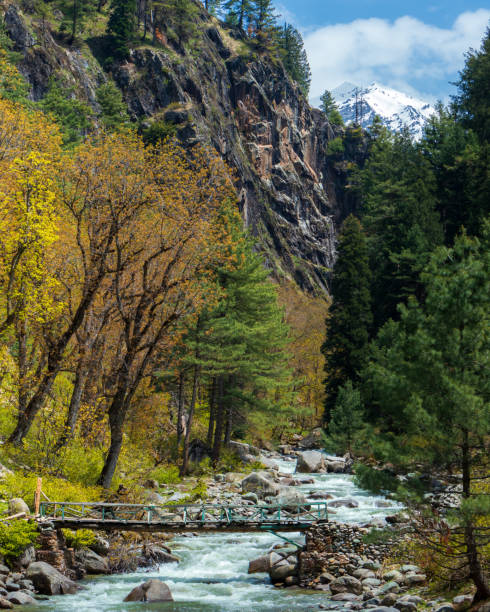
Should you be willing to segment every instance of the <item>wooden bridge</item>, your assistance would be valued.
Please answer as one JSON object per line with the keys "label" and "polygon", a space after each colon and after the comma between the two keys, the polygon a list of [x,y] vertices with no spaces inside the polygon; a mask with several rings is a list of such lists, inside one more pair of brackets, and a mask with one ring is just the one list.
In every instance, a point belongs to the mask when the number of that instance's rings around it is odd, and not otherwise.
{"label": "wooden bridge", "polygon": [[152,505],[109,503],[96,503],[52,502],[42,501],[40,505],[40,521],[48,520],[58,527],[64,527],[77,529],[84,528],[109,531],[114,530],[141,531],[167,531],[178,532],[203,530],[208,532],[225,531],[301,531],[313,525],[328,522],[327,502],[315,502],[303,504],[271,505],[235,505],[231,506],[218,504],[184,505]]}

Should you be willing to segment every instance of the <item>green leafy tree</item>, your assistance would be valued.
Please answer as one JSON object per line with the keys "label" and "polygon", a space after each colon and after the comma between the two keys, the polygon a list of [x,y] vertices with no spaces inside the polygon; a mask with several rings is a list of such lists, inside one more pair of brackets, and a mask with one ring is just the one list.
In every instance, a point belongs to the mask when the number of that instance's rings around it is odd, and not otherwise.
{"label": "green leafy tree", "polygon": [[[472,239],[465,235],[458,237],[452,249],[441,247],[434,252],[422,275],[427,294],[423,304],[412,297],[406,306],[400,305],[400,321],[389,321],[381,330],[372,350],[372,358],[363,376],[376,415],[375,426],[378,434],[373,447],[378,459],[392,462],[396,468],[408,472],[419,470],[428,474],[442,470],[462,474],[461,507],[441,524],[435,515],[427,524],[427,544],[439,550],[447,566],[459,567],[458,574],[472,579],[476,587],[475,602],[490,597],[488,581],[488,555],[485,562],[485,547],[488,543],[488,524],[483,521],[489,510],[488,498],[482,485],[488,475],[490,428],[490,235],[488,224],[482,240]],[[421,511],[421,522],[430,511],[429,501],[414,490],[412,500]],[[437,529],[447,530],[448,524],[451,532],[438,540]]]}
{"label": "green leafy tree", "polygon": [[63,141],[65,145],[72,145],[77,143],[87,132],[90,126],[90,118],[92,113],[90,107],[86,104],[74,97],[69,97],[73,94],[72,90],[63,89],[58,82],[53,80],[50,84],[48,91],[40,103],[41,108],[46,112],[51,114],[61,125],[63,133]]}
{"label": "green leafy tree", "polygon": [[371,300],[369,288],[370,276],[367,242],[360,223],[358,219],[351,215],[344,222],[339,240],[337,261],[334,268],[331,286],[332,303],[326,323],[326,339],[321,351],[325,354],[326,390],[325,421],[330,422],[332,411],[336,404],[339,388],[349,380],[356,381],[364,364],[372,319],[371,308]]}
{"label": "green leafy tree", "polygon": [[359,441],[364,427],[364,414],[360,391],[354,388],[350,379],[346,384],[339,389],[335,405],[331,413],[331,418],[328,424],[326,442],[326,449],[337,454],[342,454],[346,452],[351,453],[356,442]]}
{"label": "green leafy tree", "polygon": [[308,96],[311,80],[311,72],[302,37],[298,30],[289,24],[285,24],[278,32],[277,37],[279,53],[286,70],[293,80],[297,82],[301,90],[306,97]]}
{"label": "green leafy tree", "polygon": [[129,116],[127,111],[127,107],[123,99],[121,92],[111,80],[97,88],[96,95],[96,99],[100,107],[100,121],[105,128],[110,131],[116,131],[129,125]]}
{"label": "green leafy tree", "polygon": [[107,32],[112,38],[113,43],[112,47],[114,55],[117,59],[127,59],[129,56],[129,46],[134,36],[136,25],[136,0],[112,0],[111,5],[111,12],[107,27]]}
{"label": "green leafy tree", "polygon": [[320,98],[321,102],[321,108],[327,116],[327,117],[331,124],[336,125],[344,125],[343,119],[339,111],[335,100],[330,91],[326,90]]}

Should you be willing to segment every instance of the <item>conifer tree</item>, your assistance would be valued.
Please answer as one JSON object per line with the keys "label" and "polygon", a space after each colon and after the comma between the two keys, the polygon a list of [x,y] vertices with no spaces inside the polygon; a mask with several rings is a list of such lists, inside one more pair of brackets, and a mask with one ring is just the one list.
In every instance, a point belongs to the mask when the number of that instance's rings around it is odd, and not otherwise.
{"label": "conifer tree", "polygon": [[302,37],[298,30],[289,24],[284,24],[283,28],[278,31],[277,38],[279,51],[284,67],[293,80],[299,84],[301,90],[305,96],[308,96],[311,80],[311,72]]}
{"label": "conifer tree", "polygon": [[330,421],[332,411],[336,403],[339,388],[349,380],[356,381],[364,364],[370,328],[372,323],[371,302],[369,287],[370,274],[366,239],[358,219],[351,215],[345,220],[339,239],[338,256],[334,269],[331,287],[332,303],[326,323],[326,339],[322,349],[325,356],[326,390],[325,421]]}
{"label": "conifer tree", "polygon": [[227,15],[227,21],[237,26],[244,31],[251,19],[252,11],[252,0],[225,0],[223,7]]}
{"label": "conifer tree", "polygon": [[421,298],[424,290],[419,275],[428,260],[430,252],[442,242],[443,236],[438,214],[435,207],[436,202],[435,193],[436,185],[430,165],[406,131],[399,134],[391,134],[382,126],[375,124],[372,131],[372,143],[368,160],[361,174],[363,198],[362,207],[362,223],[369,237],[370,266],[372,273],[372,296],[375,329],[379,329],[388,319],[398,317],[397,305],[411,295]]}
{"label": "conifer tree", "polygon": [[[475,602],[490,598],[490,588],[485,567],[485,548],[488,544],[488,514],[490,506],[483,482],[488,476],[490,427],[490,233],[488,224],[481,241],[464,235],[458,237],[453,248],[441,247],[436,249],[422,275],[426,291],[425,301],[421,303],[412,297],[407,306],[400,305],[400,321],[389,321],[381,330],[372,348],[372,357],[363,375],[364,385],[370,392],[371,413],[376,414],[375,425],[377,434],[371,446],[378,460],[392,462],[397,470],[432,475],[446,472],[461,475],[460,504],[441,520],[437,513],[431,514],[430,500],[416,492],[421,482],[415,477],[403,484],[417,508],[424,509],[419,518],[425,544],[441,556],[443,568],[455,571],[449,575],[473,580],[476,588]],[[395,491],[401,484],[395,479],[393,485]]]}
{"label": "conifer tree", "polygon": [[351,453],[355,441],[359,439],[364,425],[363,416],[363,409],[360,391],[352,386],[352,380],[348,380],[346,384],[340,387],[335,404],[331,414],[331,418],[328,424],[326,448],[337,454]]}
{"label": "conifer tree", "polygon": [[108,23],[107,30],[113,40],[113,44],[114,56],[119,59],[127,59],[129,55],[129,45],[133,37],[136,25],[136,0],[112,0],[111,7],[111,14]]}
{"label": "conifer tree", "polygon": [[277,17],[272,0],[252,0],[252,19],[256,34],[256,36],[265,39],[270,38],[272,32],[275,30],[277,22]]}
{"label": "conifer tree", "polygon": [[320,98],[321,102],[321,108],[327,116],[331,124],[336,125],[343,125],[343,119],[339,111],[335,100],[330,91],[326,90]]}

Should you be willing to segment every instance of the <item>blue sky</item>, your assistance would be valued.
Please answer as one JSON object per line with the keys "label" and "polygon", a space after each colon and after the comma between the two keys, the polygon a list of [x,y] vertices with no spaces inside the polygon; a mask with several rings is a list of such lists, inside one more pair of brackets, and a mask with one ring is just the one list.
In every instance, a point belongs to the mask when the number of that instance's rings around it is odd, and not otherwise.
{"label": "blue sky", "polygon": [[452,0],[436,0],[404,2],[393,0],[277,0],[276,5],[280,13],[303,33],[313,75],[311,93],[312,102],[317,102],[320,95],[325,89],[332,89],[345,80],[363,86],[375,81],[433,102],[437,99],[447,101],[454,88],[449,82],[456,80],[464,61],[464,53],[470,47],[479,47],[481,39],[490,20],[490,4],[475,0],[456,1]]}

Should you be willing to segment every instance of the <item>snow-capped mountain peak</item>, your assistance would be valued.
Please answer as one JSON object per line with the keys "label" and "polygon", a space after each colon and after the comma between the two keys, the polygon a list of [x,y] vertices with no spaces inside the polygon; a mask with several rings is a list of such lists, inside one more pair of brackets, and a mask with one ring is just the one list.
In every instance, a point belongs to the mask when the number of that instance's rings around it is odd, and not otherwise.
{"label": "snow-capped mountain peak", "polygon": [[345,82],[331,92],[338,105],[339,110],[346,124],[356,121],[356,91],[357,93],[357,120],[366,129],[372,122],[375,115],[379,115],[385,125],[392,131],[399,131],[406,125],[414,139],[421,138],[423,127],[426,121],[435,111],[434,107],[424,101],[388,87],[382,86],[375,82],[371,83],[368,87],[361,88],[349,82]]}

